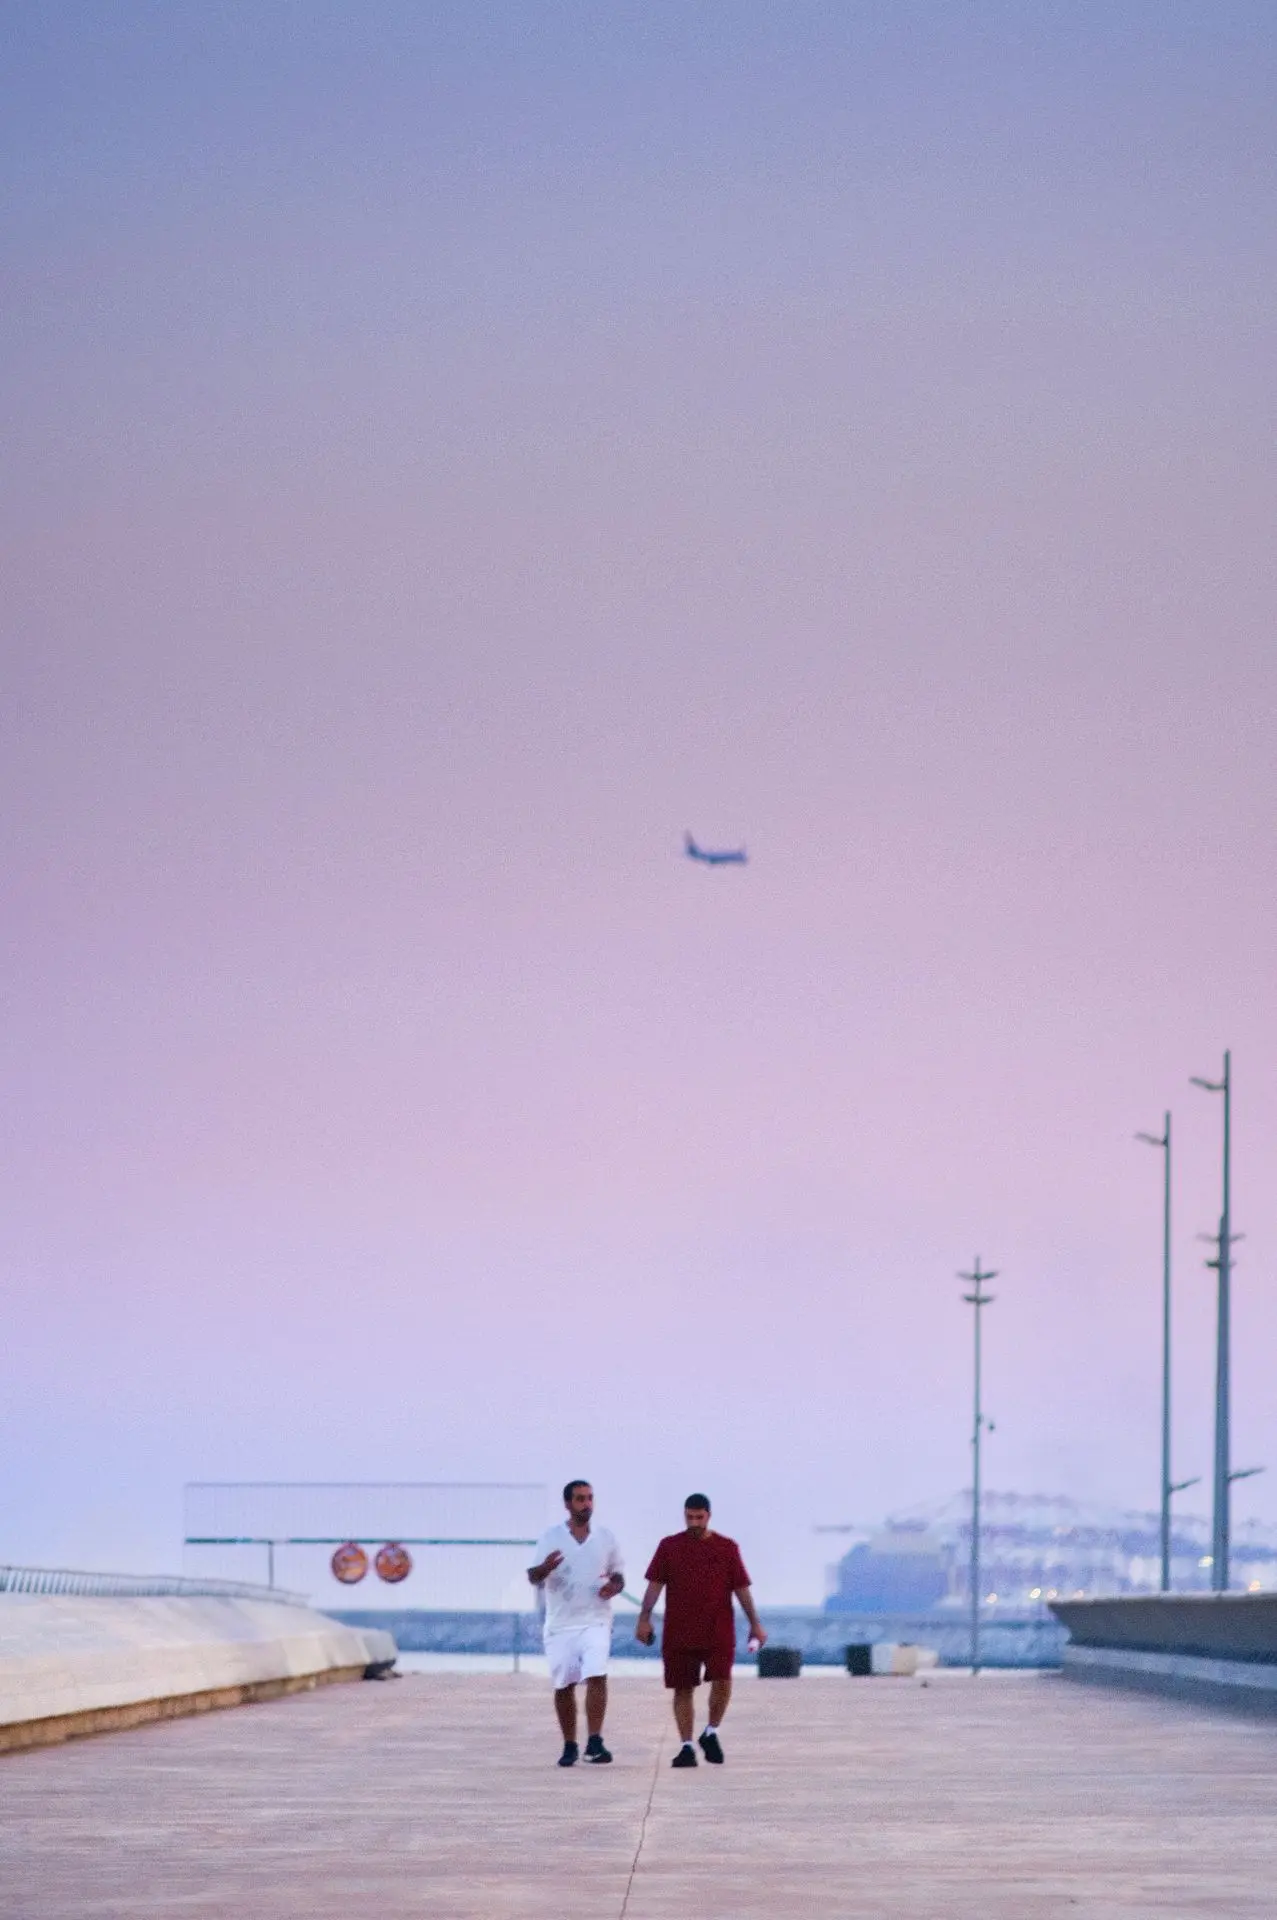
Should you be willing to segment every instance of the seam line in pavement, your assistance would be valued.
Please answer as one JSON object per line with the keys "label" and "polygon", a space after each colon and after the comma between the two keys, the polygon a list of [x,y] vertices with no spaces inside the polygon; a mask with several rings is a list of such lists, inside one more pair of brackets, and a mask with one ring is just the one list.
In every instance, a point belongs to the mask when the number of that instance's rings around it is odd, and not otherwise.
{"label": "seam line in pavement", "polygon": [[627,1913],[640,1856],[644,1845],[647,1824],[653,1802],[663,1748],[663,1733],[657,1733],[656,1750],[648,1796],[642,1815],[637,1843],[618,1919],[624,1920]]}

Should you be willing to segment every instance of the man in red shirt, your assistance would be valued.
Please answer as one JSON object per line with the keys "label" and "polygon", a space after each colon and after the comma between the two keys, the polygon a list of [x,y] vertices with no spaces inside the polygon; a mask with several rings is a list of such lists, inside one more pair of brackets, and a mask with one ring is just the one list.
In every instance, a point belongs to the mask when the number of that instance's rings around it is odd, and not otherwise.
{"label": "man in red shirt", "polygon": [[755,1608],[748,1576],[735,1541],[710,1530],[711,1505],[706,1495],[694,1492],[685,1502],[685,1531],[662,1539],[647,1571],[648,1582],[635,1632],[640,1642],[650,1645],[654,1637],[652,1611],[663,1588],[667,1591],[662,1646],[666,1687],[672,1690],[674,1715],[682,1744],[671,1765],[679,1769],[698,1765],[693,1739],[695,1689],[705,1677],[710,1683],[709,1718],[698,1742],[708,1762],[721,1765],[724,1755],[717,1733],[730,1700],[735,1643],[734,1595],[749,1621],[751,1652],[760,1648],[767,1638]]}

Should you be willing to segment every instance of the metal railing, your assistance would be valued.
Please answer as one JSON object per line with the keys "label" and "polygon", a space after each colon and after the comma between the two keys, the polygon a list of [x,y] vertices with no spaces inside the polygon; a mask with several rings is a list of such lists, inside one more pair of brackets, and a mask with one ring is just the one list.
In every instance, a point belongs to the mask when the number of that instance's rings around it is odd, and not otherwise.
{"label": "metal railing", "polygon": [[309,1605],[308,1596],[280,1588],[223,1579],[105,1573],[63,1569],[42,1569],[0,1565],[0,1593],[97,1597],[214,1597],[270,1601],[299,1606]]}

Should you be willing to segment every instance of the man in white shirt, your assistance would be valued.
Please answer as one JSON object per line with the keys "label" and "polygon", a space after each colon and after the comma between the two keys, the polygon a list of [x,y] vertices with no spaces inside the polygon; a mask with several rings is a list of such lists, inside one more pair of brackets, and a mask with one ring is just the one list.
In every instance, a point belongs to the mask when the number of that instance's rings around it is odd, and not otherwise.
{"label": "man in white shirt", "polygon": [[558,1765],[569,1768],[578,1761],[576,1685],[585,1680],[587,1739],[585,1760],[595,1763],[609,1763],[613,1757],[603,1744],[602,1733],[607,1703],[607,1674],[611,1633],[611,1600],[623,1590],[624,1578],[620,1549],[609,1529],[592,1526],[593,1492],[590,1483],[577,1478],[563,1488],[567,1520],[547,1530],[536,1544],[536,1562],[528,1570],[529,1581],[541,1592],[544,1604],[544,1646],[554,1686],[555,1708],[565,1745]]}

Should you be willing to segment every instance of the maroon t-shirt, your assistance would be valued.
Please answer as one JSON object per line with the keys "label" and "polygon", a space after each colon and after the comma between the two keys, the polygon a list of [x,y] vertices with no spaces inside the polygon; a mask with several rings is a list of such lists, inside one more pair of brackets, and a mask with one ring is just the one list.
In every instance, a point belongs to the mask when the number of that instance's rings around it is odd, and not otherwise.
{"label": "maroon t-shirt", "polygon": [[665,1584],[665,1611],[662,1644],[665,1651],[704,1651],[736,1637],[731,1598],[736,1590],[751,1583],[735,1541],[713,1532],[699,1538],[686,1531],[661,1539],[645,1578]]}

